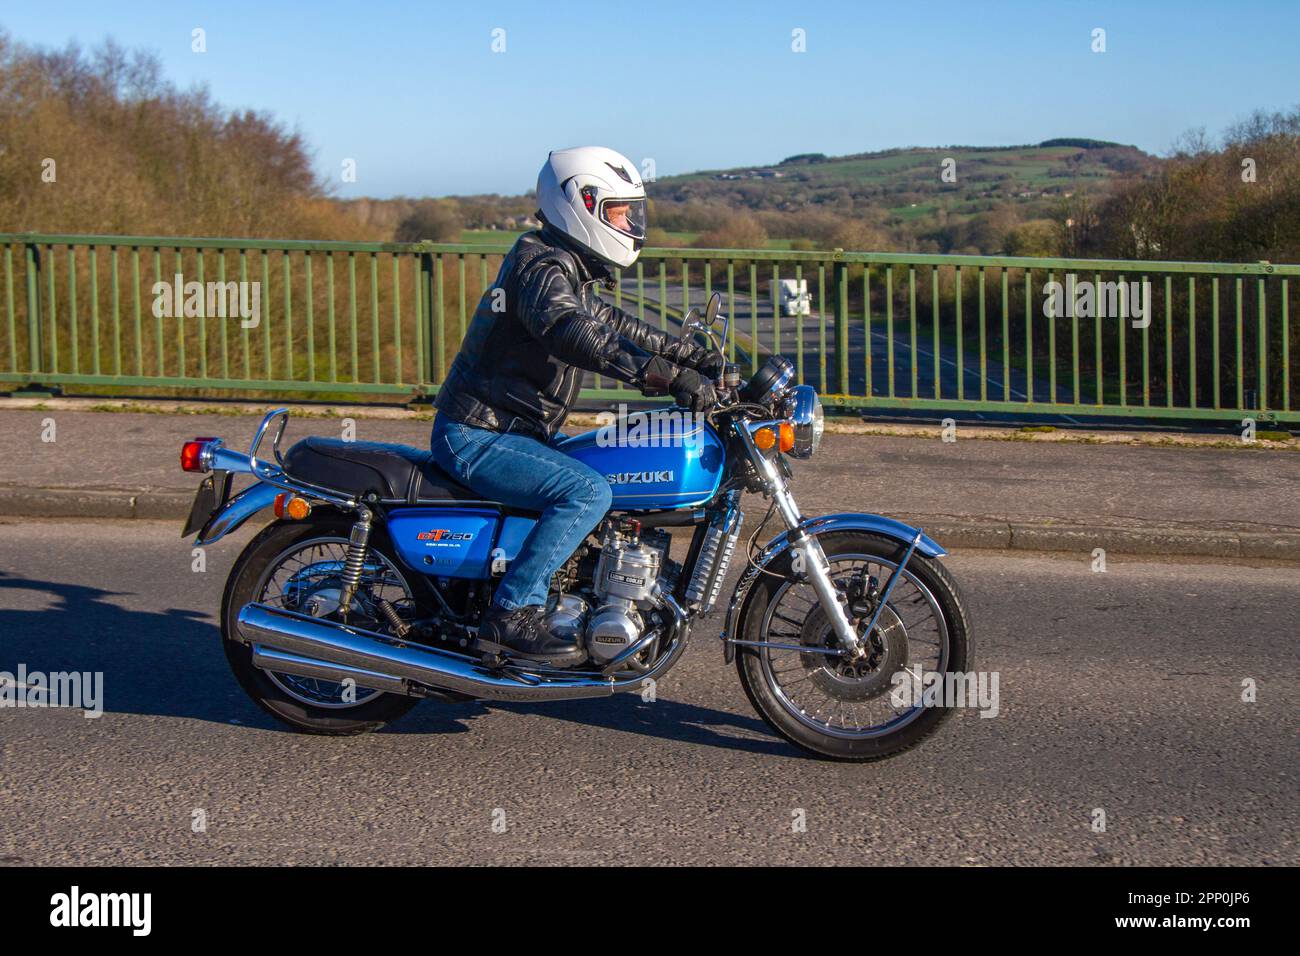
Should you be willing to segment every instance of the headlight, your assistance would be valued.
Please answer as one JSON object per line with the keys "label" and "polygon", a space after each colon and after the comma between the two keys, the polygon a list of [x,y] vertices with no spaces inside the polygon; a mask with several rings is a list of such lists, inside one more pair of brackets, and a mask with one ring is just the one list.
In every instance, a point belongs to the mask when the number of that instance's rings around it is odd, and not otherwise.
{"label": "headlight", "polygon": [[792,389],[787,400],[788,415],[794,427],[794,447],[789,453],[793,458],[809,459],[819,446],[824,429],[824,415],[823,408],[815,389],[807,385],[799,385]]}

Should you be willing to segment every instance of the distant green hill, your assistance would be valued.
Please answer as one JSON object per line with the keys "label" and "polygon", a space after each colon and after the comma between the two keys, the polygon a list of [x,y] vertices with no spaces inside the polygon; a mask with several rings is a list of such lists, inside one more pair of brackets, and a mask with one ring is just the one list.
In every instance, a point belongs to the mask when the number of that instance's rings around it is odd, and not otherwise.
{"label": "distant green hill", "polygon": [[[1085,187],[1102,187],[1120,176],[1142,173],[1160,161],[1135,147],[1089,139],[1061,138],[1034,145],[989,148],[964,146],[898,149],[836,157],[815,153],[796,154],[774,165],[738,167],[658,178],[651,191],[656,200],[680,203],[703,201],[759,211],[817,207],[871,206],[884,209],[903,222],[942,210],[955,215],[971,215],[1000,205],[1037,205]],[[941,176],[945,160],[955,160],[955,182],[945,182]]]}
{"label": "distant green hill", "polygon": [[[996,147],[959,146],[897,149],[835,157],[813,152],[796,153],[772,165],[745,166],[657,178],[648,188],[652,204],[652,245],[712,244],[726,247],[851,248],[997,253],[1012,247],[1021,254],[1050,254],[1054,241],[1053,224],[1066,216],[1066,201],[1078,203],[1080,193],[1099,201],[1120,179],[1154,170],[1162,161],[1131,146],[1083,138],[1058,138],[1035,145]],[[448,218],[463,227],[466,241],[504,241],[526,227],[536,202],[529,195],[451,197],[437,201],[449,207]],[[365,200],[342,203],[368,229],[392,233],[419,203],[410,199]],[[955,181],[944,181],[946,161],[952,159]]]}

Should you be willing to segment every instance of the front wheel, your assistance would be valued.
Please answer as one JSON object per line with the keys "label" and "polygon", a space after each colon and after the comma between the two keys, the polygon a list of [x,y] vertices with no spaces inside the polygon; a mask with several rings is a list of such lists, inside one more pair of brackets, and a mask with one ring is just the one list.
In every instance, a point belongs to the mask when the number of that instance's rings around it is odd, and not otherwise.
{"label": "front wheel", "polygon": [[[891,756],[916,745],[935,730],[952,709],[952,700],[917,692],[929,682],[952,684],[937,675],[964,674],[972,665],[969,620],[956,583],[941,563],[914,553],[866,641],[867,654],[852,662],[838,655],[836,637],[810,583],[799,582],[790,577],[792,556],[788,550],[764,570],[748,598],[737,632],[742,640],[786,645],[782,648],[739,646],[737,660],[740,679],[750,701],[764,720],[786,740],[819,756],[846,761],[869,761]],[[840,531],[818,536],[838,588],[859,598],[854,616],[860,637],[907,547],[893,540],[864,532]]]}
{"label": "front wheel", "polygon": [[[236,679],[252,699],[267,712],[296,729],[315,734],[339,736],[373,731],[409,712],[420,700],[360,687],[345,687],[337,682],[270,672],[253,665],[251,647],[234,638],[237,616],[245,604],[255,601],[336,621],[351,524],[344,517],[325,514],[308,522],[275,522],[251,540],[236,562],[227,584],[222,611],[223,647]],[[381,598],[390,602],[403,617],[413,616],[413,594],[378,528],[372,538],[354,608],[362,615]],[[372,610],[370,619],[362,622],[371,630],[386,631],[389,626]]]}

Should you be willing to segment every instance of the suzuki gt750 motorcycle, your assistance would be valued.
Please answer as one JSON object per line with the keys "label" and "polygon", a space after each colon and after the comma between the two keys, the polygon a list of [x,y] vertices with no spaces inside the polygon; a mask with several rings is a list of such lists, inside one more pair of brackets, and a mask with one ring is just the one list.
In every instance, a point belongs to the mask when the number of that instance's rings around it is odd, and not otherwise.
{"label": "suzuki gt750 motorcycle", "polygon": [[[243,549],[226,583],[221,616],[224,650],[242,688],[265,710],[301,731],[338,735],[371,731],[404,714],[420,700],[555,701],[634,692],[663,677],[683,657],[690,629],[715,607],[742,531],[741,493],[761,494],[771,504],[744,546],[745,567],[727,602],[719,649],[761,717],[786,740],[819,756],[860,762],[897,754],[932,733],[949,711],[896,692],[898,675],[962,673],[970,667],[970,624],[956,584],[938,559],[946,553],[921,531],[878,514],[840,513],[806,519],[794,501],[789,459],[814,455],[824,431],[821,402],[811,386],[794,385],[789,361],[773,355],[743,385],[736,365],[727,365],[718,380],[719,403],[701,416],[674,409],[632,413],[608,428],[556,440],[555,447],[597,469],[613,486],[612,511],[556,574],[545,615],[545,627],[579,640],[587,660],[564,670],[480,649],[476,629],[499,579],[534,524],[536,515],[478,497],[437,468],[427,451],[400,445],[307,438],[280,453],[288,410],[271,411],[260,424],[247,455],[208,437],[186,443],[180,456],[184,470],[206,473],[183,533],[202,546],[216,542],[268,507],[276,518]],[[702,315],[689,311],[681,331],[719,349],[727,334],[714,331],[721,299],[714,295]],[[693,529],[682,561],[672,559],[670,528]],[[754,545],[775,512],[785,528],[763,546]],[[250,475],[255,483],[231,496],[234,475]],[[274,427],[272,460],[262,454],[263,437]]]}

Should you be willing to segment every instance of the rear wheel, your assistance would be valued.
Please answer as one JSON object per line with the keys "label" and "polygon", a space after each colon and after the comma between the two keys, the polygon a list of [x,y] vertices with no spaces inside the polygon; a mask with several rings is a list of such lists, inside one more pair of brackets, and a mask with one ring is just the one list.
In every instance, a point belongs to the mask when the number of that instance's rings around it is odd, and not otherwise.
{"label": "rear wheel", "polygon": [[[918,703],[904,672],[920,675],[964,673],[971,667],[970,624],[956,584],[942,564],[914,553],[866,641],[867,654],[851,662],[836,654],[839,645],[810,583],[792,581],[790,552],[776,558],[752,588],[738,630],[741,639],[799,647],[795,649],[738,647],[737,665],[741,682],[754,707],[769,725],[790,742],[817,755],[845,761],[869,761],[894,755],[915,745],[932,733],[949,713],[948,701]],[[854,580],[874,582],[881,593],[907,549],[896,541],[862,532],[831,532],[818,537],[838,587],[844,592]],[[861,637],[877,602],[868,599],[856,626]]]}
{"label": "rear wheel", "polygon": [[[320,679],[268,672],[252,664],[252,648],[234,638],[237,616],[246,603],[257,602],[336,620],[351,523],[341,516],[324,516],[310,522],[277,522],[267,527],[250,542],[237,560],[227,584],[222,611],[223,648],[238,682],[256,703],[273,716],[299,730],[324,735],[350,735],[375,730],[409,712],[420,700]],[[373,535],[350,621],[385,634],[390,628],[381,615],[373,619],[361,618],[379,597],[389,601],[403,617],[414,616],[412,592],[381,534]]]}

